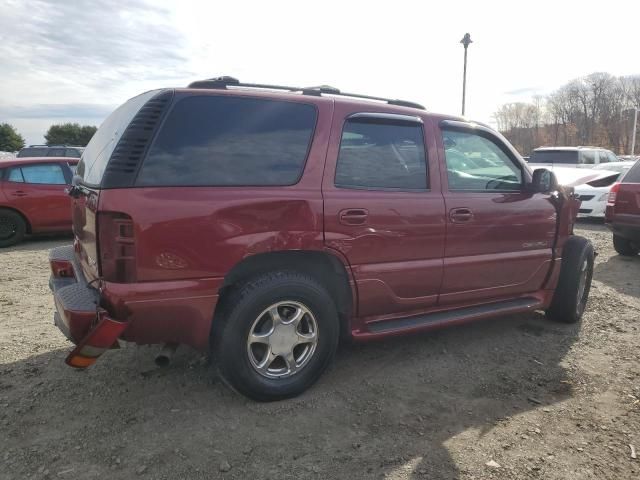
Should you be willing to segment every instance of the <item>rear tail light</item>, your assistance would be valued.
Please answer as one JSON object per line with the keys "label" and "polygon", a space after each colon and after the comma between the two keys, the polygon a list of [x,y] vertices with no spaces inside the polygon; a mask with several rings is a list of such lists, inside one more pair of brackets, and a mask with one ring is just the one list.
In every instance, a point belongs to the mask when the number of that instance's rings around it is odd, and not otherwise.
{"label": "rear tail light", "polygon": [[98,212],[98,246],[102,278],[107,281],[122,283],[136,282],[136,248],[133,222],[130,216],[119,212]]}
{"label": "rear tail light", "polygon": [[53,278],[74,278],[75,276],[73,265],[70,260],[59,259],[55,259],[50,262]]}
{"label": "rear tail light", "polygon": [[617,183],[614,183],[609,192],[607,204],[612,206],[615,205],[616,200],[618,191],[620,187],[620,182],[615,182]]}
{"label": "rear tail light", "polygon": [[126,328],[128,324],[124,322],[118,322],[106,316],[106,312],[100,311],[97,325],[70,353],[65,361],[69,366],[82,369],[93,365],[96,361],[103,353],[112,348],[117,348],[117,339]]}

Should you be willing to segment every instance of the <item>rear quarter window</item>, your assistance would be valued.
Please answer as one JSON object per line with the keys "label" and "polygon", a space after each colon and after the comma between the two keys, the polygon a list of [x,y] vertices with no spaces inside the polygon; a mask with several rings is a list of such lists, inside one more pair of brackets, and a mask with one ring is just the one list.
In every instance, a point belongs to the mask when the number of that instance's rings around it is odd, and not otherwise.
{"label": "rear quarter window", "polygon": [[218,96],[192,96],[180,100],[170,112],[141,168],[136,184],[140,186],[282,186],[296,184],[302,174],[313,135],[317,115],[316,108],[309,104],[242,97]]}

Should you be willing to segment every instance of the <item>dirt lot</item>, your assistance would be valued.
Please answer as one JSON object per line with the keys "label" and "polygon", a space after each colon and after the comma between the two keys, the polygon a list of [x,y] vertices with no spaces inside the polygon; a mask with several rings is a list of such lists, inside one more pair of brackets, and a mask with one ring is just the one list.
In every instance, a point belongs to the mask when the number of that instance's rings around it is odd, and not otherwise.
{"label": "dirt lot", "polygon": [[[128,347],[108,353],[90,371],[76,372],[62,364],[70,345],[52,324],[53,303],[48,290],[47,250],[71,240],[64,238],[34,240],[0,254],[0,478],[143,478],[156,479],[269,478],[510,479],[518,478],[571,479],[640,479],[640,257],[628,260],[614,254],[609,235],[601,224],[581,224],[578,232],[591,238],[599,251],[591,297],[582,326],[553,324],[539,314],[493,320],[427,334],[366,345],[342,347],[335,365],[310,392],[294,400],[269,404],[256,404],[229,391],[214,378],[204,356],[183,348],[169,369],[157,369],[152,362],[158,347]],[[630,444],[635,446],[639,459],[632,459]]]}

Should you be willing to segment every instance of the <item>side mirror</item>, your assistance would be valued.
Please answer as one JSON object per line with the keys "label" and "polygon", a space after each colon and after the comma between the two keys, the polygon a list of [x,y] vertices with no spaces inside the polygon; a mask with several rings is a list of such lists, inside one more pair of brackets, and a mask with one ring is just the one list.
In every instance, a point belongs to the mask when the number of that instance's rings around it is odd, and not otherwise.
{"label": "side mirror", "polygon": [[558,189],[558,182],[554,172],[544,168],[539,168],[534,171],[531,184],[531,191],[534,193],[547,193]]}

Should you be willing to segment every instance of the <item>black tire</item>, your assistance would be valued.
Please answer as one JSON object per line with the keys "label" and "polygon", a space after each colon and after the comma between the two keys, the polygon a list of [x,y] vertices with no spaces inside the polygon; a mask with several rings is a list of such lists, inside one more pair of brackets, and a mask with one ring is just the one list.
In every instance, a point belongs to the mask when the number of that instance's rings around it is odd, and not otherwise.
{"label": "black tire", "polygon": [[[340,331],[338,315],[334,302],[325,288],[314,279],[304,274],[293,272],[276,272],[258,276],[224,300],[223,312],[213,320],[220,323],[214,326],[213,335],[213,355],[222,378],[234,389],[252,399],[259,401],[273,401],[297,396],[314,384],[332,361],[335,355]],[[283,378],[268,378],[259,372],[252,362],[248,337],[266,309],[281,302],[289,302],[301,304],[311,313],[316,325],[317,340],[313,351],[305,365],[289,377]]]}
{"label": "black tire", "polygon": [[0,209],[0,248],[14,245],[22,241],[26,232],[26,223],[21,215],[15,211],[4,209]]}
{"label": "black tire", "polygon": [[640,246],[639,246],[631,241],[615,234],[613,236],[613,242],[614,248],[618,254],[625,256],[636,256],[640,251]]}
{"label": "black tire", "polygon": [[[573,236],[568,239],[564,247],[559,280],[550,306],[546,313],[548,318],[555,321],[567,323],[575,323],[580,320],[584,312],[588,298],[592,278],[595,253],[591,242],[583,237]],[[581,287],[581,280],[582,276],[585,284]]]}

